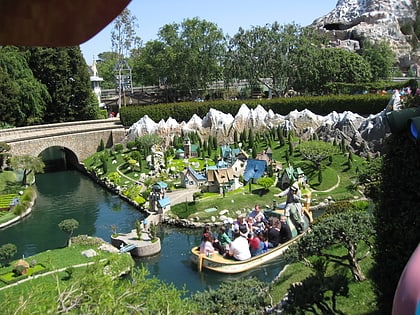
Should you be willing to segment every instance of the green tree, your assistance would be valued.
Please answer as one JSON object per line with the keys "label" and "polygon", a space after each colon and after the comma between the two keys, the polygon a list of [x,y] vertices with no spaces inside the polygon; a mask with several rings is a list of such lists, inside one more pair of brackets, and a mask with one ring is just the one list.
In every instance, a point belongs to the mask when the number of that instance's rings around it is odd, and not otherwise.
{"label": "green tree", "polygon": [[378,157],[377,158],[367,161],[360,166],[357,176],[357,184],[364,186],[364,193],[369,197],[378,202],[380,194],[380,188],[382,180],[382,158]]}
{"label": "green tree", "polygon": [[221,315],[240,314],[260,314],[264,313],[264,307],[269,306],[269,297],[266,292],[264,283],[254,278],[249,278],[238,281],[227,281],[222,283],[217,290],[210,290],[194,294],[191,299],[195,304],[199,306],[202,314],[217,314]]}
{"label": "green tree", "polygon": [[321,170],[321,164],[322,162],[338,152],[337,148],[331,144],[323,141],[307,141],[301,143],[298,147],[298,149],[304,158],[312,162],[317,170]]}
{"label": "green tree", "polygon": [[28,58],[30,67],[33,72],[35,77],[47,87],[51,100],[47,102],[46,109],[43,118],[44,122],[49,123],[81,120],[96,119],[98,112],[98,104],[96,98],[92,97],[91,84],[87,66],[85,62],[79,47],[68,47],[64,48],[28,48]]}
{"label": "green tree", "polygon": [[178,289],[172,284],[167,284],[154,277],[150,277],[147,268],[133,269],[129,275],[130,281],[119,275],[122,270],[130,270],[132,266],[132,260],[125,260],[117,259],[117,255],[100,262],[90,265],[78,277],[72,276],[70,285],[62,285],[59,278],[55,279],[58,285],[57,289],[45,294],[45,285],[35,283],[31,288],[31,294],[25,295],[25,303],[18,303],[8,300],[2,301],[2,313],[7,314],[59,314],[63,313],[74,314],[90,314],[94,315],[105,314],[178,314],[192,315],[197,313],[199,306],[189,299],[184,297],[186,292]]}
{"label": "green tree", "polygon": [[271,186],[273,186],[274,182],[274,179],[272,178],[266,177],[262,177],[258,179],[257,182],[258,185],[262,186],[265,191],[268,191]]}
{"label": "green tree", "polygon": [[[315,223],[312,227],[311,233],[309,233],[297,243],[291,247],[291,255],[298,259],[314,255],[325,257],[328,261],[333,262],[348,268],[356,281],[363,281],[365,277],[360,265],[360,260],[367,257],[358,252],[361,241],[371,247],[372,238],[375,234],[372,215],[364,211],[346,211],[331,215]],[[328,248],[335,245],[341,245],[346,252],[342,256],[329,253]]]}
{"label": "green tree", "polygon": [[11,243],[8,243],[1,246],[0,247],[0,262],[1,262],[5,265],[7,265],[12,257],[16,254],[17,250],[17,246]]}
{"label": "green tree", "polygon": [[396,55],[395,54],[387,42],[384,41],[372,43],[373,42],[366,40],[368,41],[364,41],[362,50],[361,55],[369,64],[371,69],[373,81],[381,81],[379,80],[389,81],[391,78],[393,73],[393,69],[397,61]]}
{"label": "green tree", "polygon": [[191,19],[186,19],[180,24],[175,23],[163,25],[158,34],[158,41],[164,44],[153,43],[153,47],[143,51],[143,53],[147,53],[152,52],[157,54],[159,60],[165,61],[156,65],[150,65],[152,68],[156,66],[160,68],[157,72],[163,74],[159,79],[162,85],[167,88],[175,87],[181,90],[189,91],[191,97],[197,96],[199,89],[206,89],[209,83],[218,80],[222,78],[221,57],[225,51],[224,40],[224,36],[222,30],[218,28],[216,24],[196,18]]}
{"label": "green tree", "polygon": [[370,65],[363,57],[356,53],[341,49],[331,48],[323,48],[318,45],[311,46],[305,45],[302,50],[297,49],[290,58],[294,60],[293,66],[288,72],[293,79],[293,88],[304,93],[316,94],[331,93],[330,85],[338,82],[343,83],[357,83],[370,82],[372,75]]}
{"label": "green tree", "polygon": [[115,66],[118,60],[118,54],[115,52],[103,52],[98,55],[98,60],[97,67],[99,75],[105,80],[101,84],[102,89],[116,89],[115,72]]}
{"label": "green tree", "polygon": [[33,172],[34,174],[37,173],[43,173],[45,165],[41,158],[28,155],[25,155],[21,156],[12,156],[9,160],[9,166],[16,170],[21,170],[23,171],[22,180],[22,185],[26,185],[28,184],[27,180],[29,175]]}
{"label": "green tree", "polygon": [[58,224],[59,228],[68,235],[67,246],[71,247],[71,238],[75,229],[76,229],[79,227],[79,223],[77,220],[73,219],[65,219]]}
{"label": "green tree", "polygon": [[137,148],[143,150],[145,156],[149,155],[151,150],[152,146],[162,143],[163,138],[155,134],[148,134],[140,137],[137,137],[135,140]]}
{"label": "green tree", "polygon": [[46,109],[46,105],[51,99],[46,86],[39,82],[33,73],[28,62],[25,51],[19,51],[18,47],[4,46],[0,48],[0,113],[3,122],[7,123],[13,126],[24,126],[34,124],[41,123]]}
{"label": "green tree", "polygon": [[298,34],[301,30],[300,26],[293,24],[284,25],[284,27],[275,21],[272,25],[268,24],[264,26],[252,26],[248,31],[240,27],[238,31],[229,41],[227,55],[224,62],[225,72],[225,77],[227,81],[232,81],[236,79],[247,79],[253,86],[265,86],[277,96],[282,95],[289,85],[289,79],[287,73],[290,61],[289,56],[291,48],[295,46]]}

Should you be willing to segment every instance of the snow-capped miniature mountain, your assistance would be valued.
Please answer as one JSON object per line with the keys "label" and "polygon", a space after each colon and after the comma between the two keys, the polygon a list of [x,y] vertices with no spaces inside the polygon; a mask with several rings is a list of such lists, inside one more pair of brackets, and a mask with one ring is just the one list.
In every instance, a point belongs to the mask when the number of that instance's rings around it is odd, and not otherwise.
{"label": "snow-capped miniature mountain", "polygon": [[306,109],[302,111],[295,110],[284,116],[266,110],[259,104],[255,109],[251,109],[244,103],[234,117],[230,114],[226,114],[214,109],[210,109],[203,119],[194,114],[188,122],[177,123],[174,119],[170,118],[166,121],[162,120],[157,124],[146,115],[130,127],[127,134],[127,141],[133,141],[136,137],[146,134],[156,133],[164,138],[169,144],[174,135],[191,132],[197,132],[203,139],[207,139],[210,135],[216,136],[220,144],[227,144],[232,143],[235,130],[239,133],[245,129],[257,131],[261,131],[279,127],[285,131],[291,131],[305,139],[311,139],[314,133],[322,140],[329,142],[345,140],[351,147],[354,152],[363,155],[380,151],[388,129],[385,119],[385,111],[370,116],[366,118],[348,111],[341,113],[333,112],[325,116],[317,115]]}

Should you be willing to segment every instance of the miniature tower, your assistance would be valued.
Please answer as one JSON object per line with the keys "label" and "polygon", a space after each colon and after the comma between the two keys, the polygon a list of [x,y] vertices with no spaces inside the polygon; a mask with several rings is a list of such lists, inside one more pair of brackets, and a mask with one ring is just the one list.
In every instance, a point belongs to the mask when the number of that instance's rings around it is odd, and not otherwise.
{"label": "miniature tower", "polygon": [[191,156],[191,142],[188,136],[187,135],[184,139],[184,154],[185,158],[190,158]]}
{"label": "miniature tower", "polygon": [[101,106],[101,91],[100,82],[104,81],[103,80],[103,78],[99,77],[98,74],[97,66],[95,58],[94,59],[92,65],[89,70],[90,74],[91,74],[90,79],[93,91],[95,94],[98,100],[99,106]]}

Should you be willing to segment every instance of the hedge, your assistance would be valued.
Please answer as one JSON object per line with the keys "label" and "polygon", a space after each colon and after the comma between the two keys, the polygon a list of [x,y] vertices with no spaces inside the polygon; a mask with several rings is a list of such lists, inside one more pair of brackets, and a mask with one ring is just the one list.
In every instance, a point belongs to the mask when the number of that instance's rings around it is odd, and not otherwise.
{"label": "hedge", "polygon": [[301,111],[305,109],[310,109],[314,114],[326,115],[334,111],[339,112],[350,111],[365,116],[377,113],[383,110],[389,101],[390,95],[383,96],[378,94],[365,94],[363,95],[330,95],[326,96],[281,98],[252,100],[240,100],[232,101],[220,100],[201,102],[165,103],[142,106],[132,106],[122,107],[120,111],[120,119],[124,126],[131,126],[146,115],[155,122],[162,120],[166,120],[170,117],[174,119],[178,122],[187,121],[195,114],[202,118],[213,108],[226,114],[236,115],[242,104],[246,104],[250,108],[255,108],[259,105],[263,106],[267,111],[271,109],[275,114],[286,115],[294,110]]}

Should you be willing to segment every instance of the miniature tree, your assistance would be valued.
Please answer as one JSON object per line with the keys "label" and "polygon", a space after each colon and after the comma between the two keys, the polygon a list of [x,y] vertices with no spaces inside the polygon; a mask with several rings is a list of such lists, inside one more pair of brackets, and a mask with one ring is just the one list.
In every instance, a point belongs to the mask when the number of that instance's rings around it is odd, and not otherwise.
{"label": "miniature tree", "polygon": [[73,219],[65,219],[58,224],[59,228],[64,232],[68,234],[68,238],[67,245],[69,248],[71,245],[71,238],[73,234],[73,231],[78,228],[79,224],[79,223],[77,220]]}
{"label": "miniature tree", "polygon": [[3,264],[7,265],[11,258],[16,254],[17,250],[17,249],[16,245],[9,243],[5,244],[0,247],[0,262],[5,263]]}

